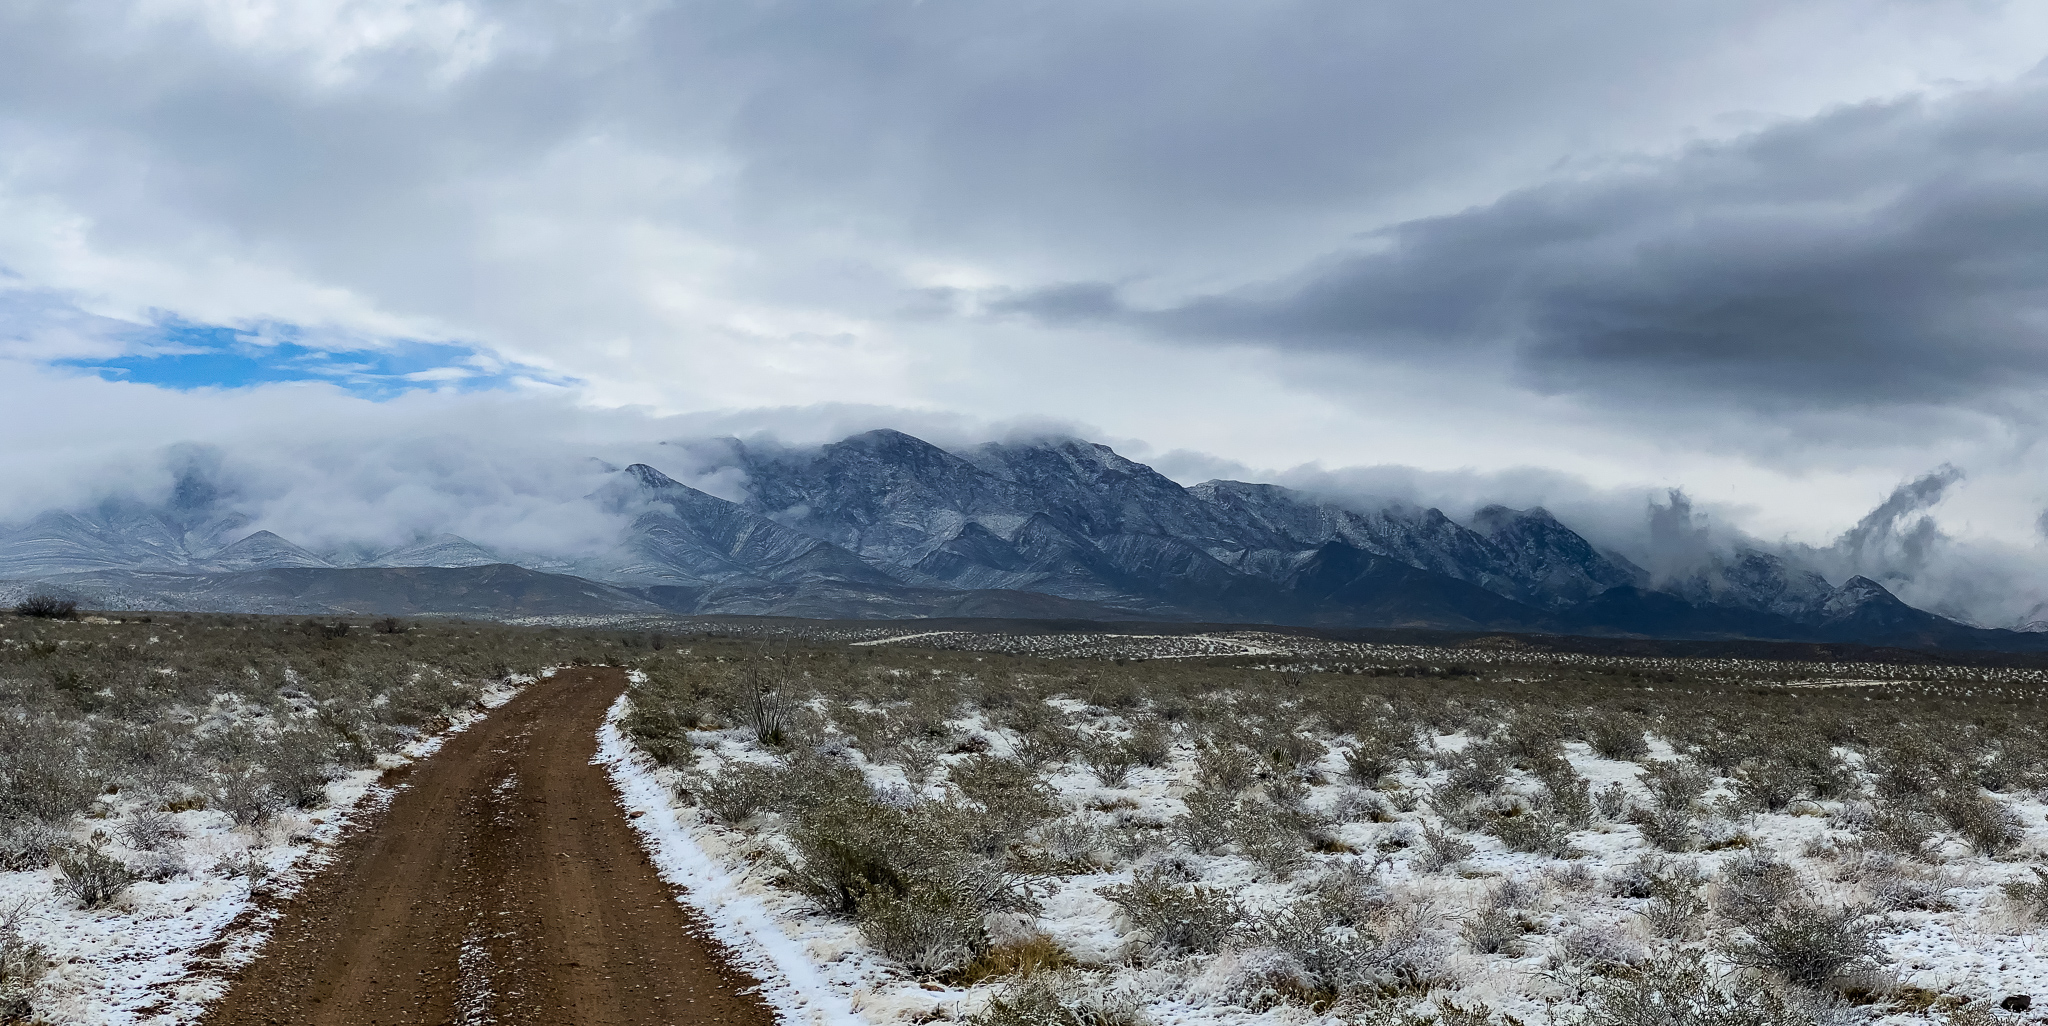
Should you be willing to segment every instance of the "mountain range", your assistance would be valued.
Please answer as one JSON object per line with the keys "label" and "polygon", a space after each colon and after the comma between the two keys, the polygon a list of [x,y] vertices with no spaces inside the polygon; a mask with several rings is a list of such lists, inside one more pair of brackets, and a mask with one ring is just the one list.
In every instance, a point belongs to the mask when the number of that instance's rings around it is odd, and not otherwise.
{"label": "mountain range", "polygon": [[881,429],[810,449],[752,446],[731,438],[690,447],[692,469],[746,482],[737,502],[689,486],[646,464],[609,468],[592,510],[627,525],[607,550],[568,559],[496,551],[454,535],[428,536],[395,548],[313,551],[258,526],[218,483],[187,473],[163,503],[111,499],[86,509],[50,511],[0,531],[0,577],[15,589],[63,587],[104,608],[186,608],[291,613],[443,613],[477,615],[728,613],[829,617],[980,616],[1217,621],[1344,627],[1414,627],[1692,638],[1751,638],[1982,649],[2048,649],[2048,635],[1974,628],[1906,605],[1867,577],[1838,584],[1760,550],[1721,554],[1681,579],[1658,581],[1624,557],[1601,549],[1544,510],[1488,506],[1461,523],[1438,510],[1394,503],[1359,509],[1272,485],[1219,480],[1186,487],[1099,444],[1069,438],[948,450],[900,432]]}

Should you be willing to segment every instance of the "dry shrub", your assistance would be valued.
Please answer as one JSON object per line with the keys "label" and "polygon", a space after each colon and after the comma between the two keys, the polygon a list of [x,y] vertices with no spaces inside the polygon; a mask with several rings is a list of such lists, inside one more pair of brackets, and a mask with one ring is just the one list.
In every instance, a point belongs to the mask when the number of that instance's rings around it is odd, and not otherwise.
{"label": "dry shrub", "polygon": [[1727,944],[1726,954],[1735,964],[1779,976],[1796,986],[1815,989],[1848,974],[1874,968],[1884,955],[1868,910],[1855,908],[1826,909],[1801,903],[1780,907],[1773,915],[1744,924],[1749,937]]}
{"label": "dry shrub", "polygon": [[72,619],[76,617],[77,601],[49,594],[33,594],[15,604],[14,611],[18,616],[47,619]]}
{"label": "dry shrub", "polygon": [[72,896],[83,909],[98,909],[111,904],[118,899],[136,879],[136,875],[121,861],[105,851],[103,845],[97,843],[57,852],[54,861],[62,873],[57,885],[59,892]]}
{"label": "dry shrub", "polygon": [[1594,752],[1609,760],[1632,761],[1648,756],[1649,751],[1645,725],[1639,718],[1624,714],[1612,714],[1592,717],[1586,725],[1587,742]]}
{"label": "dry shrub", "polygon": [[29,1022],[34,1016],[33,999],[35,986],[48,970],[50,964],[45,949],[21,936],[20,925],[31,905],[30,898],[22,897],[0,908],[0,1023]]}
{"label": "dry shrub", "polygon": [[2034,923],[2048,925],[2048,871],[2038,865],[2029,869],[2035,879],[2008,882],[2001,885],[2001,889],[2009,904],[2024,918]]}
{"label": "dry shrub", "polygon": [[1591,981],[1575,1018],[1576,1026],[1813,1026],[1813,1020],[1767,989],[1747,987],[1731,991],[1722,989],[1700,951],[1684,951],[1660,956],[1635,965],[1612,967],[1604,976]]}
{"label": "dry shrub", "polygon": [[957,982],[969,987],[992,978],[1012,976],[1021,978],[1071,968],[1078,965],[1071,954],[1055,940],[1041,932],[1033,932],[1025,936],[990,945],[961,971]]}
{"label": "dry shrub", "polygon": [[1155,956],[1191,953],[1215,953],[1235,934],[1244,916],[1236,901],[1224,891],[1182,882],[1166,867],[1154,867],[1135,872],[1132,884],[1107,887],[1098,891],[1114,905],[1135,934],[1140,949]]}
{"label": "dry shrub", "polygon": [[966,1020],[976,1026],[1140,1026],[1143,1022],[1136,997],[1113,989],[1103,974],[1071,969],[1025,975],[991,1000],[983,1010]]}

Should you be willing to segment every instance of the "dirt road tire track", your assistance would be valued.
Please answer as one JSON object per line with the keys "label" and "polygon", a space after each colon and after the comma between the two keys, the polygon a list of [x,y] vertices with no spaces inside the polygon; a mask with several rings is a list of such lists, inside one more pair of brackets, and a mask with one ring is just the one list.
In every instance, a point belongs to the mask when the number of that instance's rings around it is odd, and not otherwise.
{"label": "dirt road tire track", "polygon": [[202,1020],[207,1026],[461,1024],[612,1026],[709,1023],[772,1026],[774,1016],[760,1000],[741,993],[757,981],[729,967],[654,869],[618,807],[603,769],[591,763],[603,714],[627,684],[621,670],[572,667],[533,685],[414,768],[381,816],[341,843],[333,861],[288,902],[266,946]]}

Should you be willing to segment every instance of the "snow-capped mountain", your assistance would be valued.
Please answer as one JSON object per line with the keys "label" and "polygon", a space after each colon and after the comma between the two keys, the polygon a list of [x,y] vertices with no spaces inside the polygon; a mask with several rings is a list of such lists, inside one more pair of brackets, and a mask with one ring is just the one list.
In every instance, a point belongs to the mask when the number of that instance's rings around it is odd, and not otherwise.
{"label": "snow-capped mountain", "polygon": [[[882,430],[807,449],[751,446],[731,438],[690,447],[694,470],[744,482],[738,502],[691,487],[644,463],[615,469],[591,499],[594,512],[627,524],[610,549],[568,561],[497,552],[450,533],[376,551],[358,544],[318,554],[264,530],[203,481],[184,481],[162,509],[114,501],[83,511],[51,511],[0,535],[0,577],[127,589],[162,599],[182,588],[229,603],[227,578],[261,573],[266,598],[324,575],[348,575],[350,600],[402,583],[415,609],[423,587],[448,587],[495,567],[518,564],[529,576],[493,571],[497,585],[625,609],[829,616],[973,615],[1074,616],[1641,634],[1680,637],[1751,637],[1984,647],[2042,635],[1977,630],[1907,606],[1875,582],[1857,577],[1839,587],[1776,556],[1752,550],[1716,556],[1682,579],[1658,584],[1625,558],[1603,551],[1545,510],[1488,506],[1462,524],[1438,510],[1395,504],[1356,509],[1269,484],[1214,480],[1188,488],[1099,444],[1072,439],[986,444],[954,452],[900,432]],[[583,578],[602,587],[538,588],[530,571]],[[392,577],[399,568],[443,568],[442,575]]]}

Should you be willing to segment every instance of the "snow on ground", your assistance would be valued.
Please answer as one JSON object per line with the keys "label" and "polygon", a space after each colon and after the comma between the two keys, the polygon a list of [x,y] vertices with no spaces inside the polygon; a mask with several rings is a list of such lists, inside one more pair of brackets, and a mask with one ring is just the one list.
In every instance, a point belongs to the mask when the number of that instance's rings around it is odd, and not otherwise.
{"label": "snow on ground", "polygon": [[[1412,859],[1421,827],[1444,825],[1427,803],[1409,803],[1405,813],[1382,808],[1386,822],[1342,821],[1333,830],[1354,851],[1312,854],[1310,866],[1285,880],[1238,854],[1172,854],[1205,886],[1227,890],[1251,913],[1274,911],[1300,898],[1321,872],[1347,864],[1368,868],[1399,901],[1426,904],[1437,912],[1444,967],[1456,982],[1434,994],[1468,1007],[1475,1001],[1528,1022],[1552,1021],[1545,1002],[1569,999],[1557,971],[1565,937],[1593,928],[1645,949],[1656,943],[1643,923],[1644,899],[1617,896],[1613,881],[1641,861],[1663,857],[1633,824],[1605,818],[1570,836],[1580,855],[1570,860],[1509,850],[1492,835],[1459,833],[1476,851],[1443,871],[1427,872]],[[789,1022],[891,1026],[971,1015],[1002,989],[1000,980],[965,988],[921,980],[871,951],[854,925],[773,884],[776,815],[730,829],[676,797],[681,771],[656,766],[627,742],[616,725],[629,700],[622,697],[600,734],[602,760],[662,871],[744,965],[764,980],[766,997]],[[1996,1000],[2011,993],[2048,999],[2048,935],[2007,915],[1999,884],[2022,879],[2048,850],[2048,806],[2037,794],[2004,797],[2026,831],[2016,854],[1993,860],[1950,838],[1937,871],[1946,906],[1892,913],[1881,941],[1897,981],[1957,1000]],[[1255,953],[1231,952],[1144,964],[1129,957],[1131,936],[1101,889],[1132,882],[1134,866],[1126,859],[1115,870],[1054,877],[1035,921],[1018,926],[1044,932],[1082,963],[1107,970],[1106,987],[1123,993],[1152,1023],[1203,1026],[1256,1022],[1337,1023],[1339,1018],[1293,1005],[1262,1007],[1241,1003],[1238,989]],[[1804,801],[1778,814],[1736,812],[1723,785],[1707,793],[1702,806],[1727,839],[1720,847],[1681,855],[1710,877],[1744,851],[1765,849],[1795,867],[1805,886],[1829,905],[1867,903],[1871,884],[1847,871],[1854,835],[1842,827],[1843,802]],[[1183,813],[1194,779],[1194,749],[1183,739],[1168,766],[1134,769],[1122,787],[1105,787],[1079,763],[1047,765],[1043,773],[1076,817],[1094,824],[1161,826]],[[1535,885],[1534,927],[1515,952],[1480,955],[1459,939],[1458,923],[1478,913],[1501,883],[1513,880]],[[1643,763],[1605,759],[1577,740],[1563,746],[1573,770],[1597,793],[1617,784],[1637,804],[1648,802]],[[768,756],[742,729],[696,731],[695,773]],[[1335,737],[1306,805],[1329,812],[1360,794],[1343,780],[1342,737]],[[1120,729],[1118,718],[1073,699],[1052,698],[1045,704],[1107,735]],[[1403,769],[1385,791],[1421,795],[1443,782],[1444,770]],[[905,787],[902,769],[848,751],[878,790]],[[1013,754],[1015,741],[972,716],[951,721],[958,732],[980,734],[996,754]],[[1863,1020],[1889,1024],[1935,1021],[1939,1013],[1894,1012]],[[1458,753],[1474,740],[1454,733],[1430,740],[1436,753]],[[1668,743],[1652,738],[1646,763],[1675,758]],[[1157,850],[1137,865],[1157,863]]]}
{"label": "snow on ground", "polygon": [[[222,994],[226,972],[252,958],[261,947],[277,903],[329,860],[329,850],[351,824],[375,812],[397,792],[378,783],[384,770],[432,755],[448,740],[515,696],[527,677],[485,691],[480,709],[461,713],[447,729],[380,758],[376,768],[355,771],[327,785],[327,806],[309,811],[287,810],[259,827],[236,827],[225,812],[200,809],[170,813],[183,838],[170,850],[183,869],[162,882],[137,881],[110,907],[88,911],[57,891],[60,869],[0,873],[0,911],[25,902],[21,936],[43,947],[53,965],[36,990],[36,1009],[41,1019],[84,1026],[169,1026],[196,1021],[207,1003]],[[114,797],[104,803],[102,818],[84,820],[71,834],[77,843],[103,843],[106,851],[132,866],[157,857],[127,844],[120,829],[138,810],[133,802]]]}

